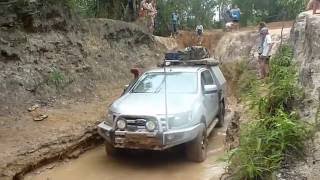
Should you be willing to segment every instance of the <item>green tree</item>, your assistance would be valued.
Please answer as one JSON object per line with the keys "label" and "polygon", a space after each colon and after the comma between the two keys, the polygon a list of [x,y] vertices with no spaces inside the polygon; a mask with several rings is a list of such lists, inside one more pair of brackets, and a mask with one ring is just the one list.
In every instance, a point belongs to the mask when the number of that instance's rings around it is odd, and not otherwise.
{"label": "green tree", "polygon": [[217,0],[157,0],[158,8],[157,29],[157,33],[162,35],[166,34],[170,31],[171,25],[171,15],[173,12],[177,12],[179,16],[180,20],[180,28],[185,29],[193,29],[199,22],[207,28],[211,27],[213,24],[213,18],[215,14],[217,5]]}
{"label": "green tree", "polygon": [[[81,15],[85,17],[97,17],[115,19],[121,20],[125,20],[126,18],[127,13],[128,9],[128,0],[70,0],[72,3],[76,11],[77,12]],[[136,2],[136,0],[132,1]]]}
{"label": "green tree", "polygon": [[266,0],[263,1],[259,0],[232,0],[232,4],[237,4],[240,8],[243,14],[242,13],[242,18],[241,23],[244,25],[250,24],[254,24],[262,20],[268,22],[272,21],[292,19],[296,17],[298,13],[300,13],[305,8],[306,0]]}
{"label": "green tree", "polygon": [[305,10],[306,5],[309,0],[284,0],[280,1],[277,1],[279,5],[280,6],[287,9],[288,15],[291,18],[295,18],[297,14],[303,11],[304,10]]}

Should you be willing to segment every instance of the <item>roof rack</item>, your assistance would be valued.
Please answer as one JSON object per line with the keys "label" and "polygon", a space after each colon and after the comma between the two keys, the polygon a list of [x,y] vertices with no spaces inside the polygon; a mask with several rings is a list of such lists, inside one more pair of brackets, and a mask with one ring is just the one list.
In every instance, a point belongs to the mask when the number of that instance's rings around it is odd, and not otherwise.
{"label": "roof rack", "polygon": [[166,66],[198,66],[218,66],[220,63],[216,60],[212,58],[205,58],[207,59],[193,60],[167,60],[165,59],[163,64],[160,65],[161,67]]}

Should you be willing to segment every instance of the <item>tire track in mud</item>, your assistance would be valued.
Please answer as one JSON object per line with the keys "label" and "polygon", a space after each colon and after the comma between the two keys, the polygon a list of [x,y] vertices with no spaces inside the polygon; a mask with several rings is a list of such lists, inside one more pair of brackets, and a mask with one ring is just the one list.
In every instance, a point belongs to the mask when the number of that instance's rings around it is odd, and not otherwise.
{"label": "tire track in mud", "polygon": [[121,157],[113,158],[106,156],[103,145],[89,151],[82,155],[77,159],[66,162],[66,161],[38,169],[25,177],[26,180],[39,180],[48,179],[52,180],[61,179],[125,179],[137,179],[142,180],[151,178],[156,180],[169,179],[188,179],[195,180],[200,179],[209,180],[218,180],[223,173],[226,163],[221,160],[224,156],[224,147],[227,125],[229,121],[233,118],[234,113],[230,111],[226,117],[224,128],[215,129],[209,138],[208,157],[206,161],[202,163],[195,163],[187,161],[184,155],[184,147],[180,146],[163,152],[159,151],[131,151],[124,153]]}

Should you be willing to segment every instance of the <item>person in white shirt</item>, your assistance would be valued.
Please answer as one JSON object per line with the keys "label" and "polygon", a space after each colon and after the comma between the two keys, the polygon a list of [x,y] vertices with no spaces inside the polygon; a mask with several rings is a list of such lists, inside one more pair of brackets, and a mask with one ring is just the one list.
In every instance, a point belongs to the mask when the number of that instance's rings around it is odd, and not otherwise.
{"label": "person in white shirt", "polygon": [[259,60],[260,74],[260,78],[263,79],[268,75],[269,71],[269,64],[270,54],[272,47],[272,39],[267,27],[266,27],[265,23],[260,23],[260,33],[261,41],[259,47]]}
{"label": "person in white shirt", "polygon": [[197,35],[200,36],[204,33],[203,32],[204,29],[202,25],[197,25],[196,28]]}
{"label": "person in white shirt", "polygon": [[203,25],[200,24],[196,26],[196,31],[198,40],[198,44],[201,45],[202,43],[202,37],[204,30]]}

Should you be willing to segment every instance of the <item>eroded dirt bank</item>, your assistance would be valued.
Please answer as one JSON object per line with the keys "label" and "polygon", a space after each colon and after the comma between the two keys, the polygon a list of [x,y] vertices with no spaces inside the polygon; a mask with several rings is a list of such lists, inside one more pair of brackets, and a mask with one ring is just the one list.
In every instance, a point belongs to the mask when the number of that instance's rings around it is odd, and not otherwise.
{"label": "eroded dirt bank", "polygon": [[306,142],[307,150],[303,159],[288,158],[282,170],[280,179],[301,180],[301,179],[318,180],[320,172],[320,143],[319,120],[320,80],[320,68],[319,64],[320,56],[320,32],[320,16],[312,14],[311,10],[300,14],[297,18],[292,29],[291,34],[290,42],[294,48],[294,54],[298,65],[299,75],[299,84],[302,86],[305,93],[305,99],[298,108],[301,118],[308,123],[315,126],[315,130],[314,137],[310,139],[310,141]]}
{"label": "eroded dirt bank", "polygon": [[[132,77],[129,69],[134,66],[147,67],[157,64],[165,48],[156,42],[153,37],[134,25],[123,22],[103,19],[80,20],[70,12],[64,1],[56,1],[56,5],[44,0],[37,0],[28,2],[22,6],[15,1],[0,1],[0,8],[0,150],[0,179],[7,179],[18,178],[26,172],[51,161],[68,157],[76,157],[84,151],[79,147],[89,147],[97,141],[96,124],[103,119],[110,102],[121,93],[124,85],[129,82]],[[36,122],[32,119],[42,114],[48,115],[48,118],[40,122]],[[40,107],[31,113],[26,110],[34,105]]]}

